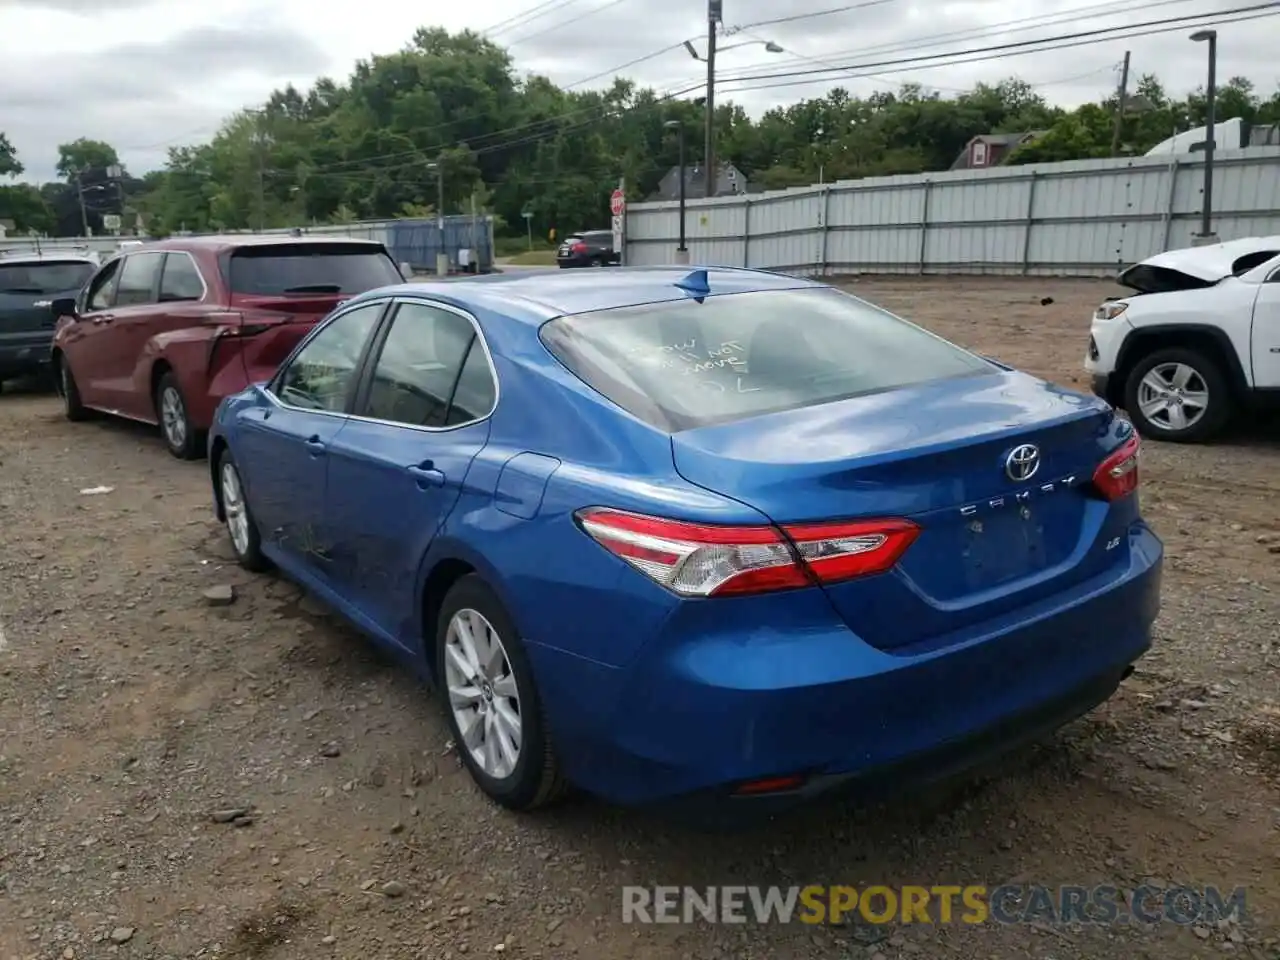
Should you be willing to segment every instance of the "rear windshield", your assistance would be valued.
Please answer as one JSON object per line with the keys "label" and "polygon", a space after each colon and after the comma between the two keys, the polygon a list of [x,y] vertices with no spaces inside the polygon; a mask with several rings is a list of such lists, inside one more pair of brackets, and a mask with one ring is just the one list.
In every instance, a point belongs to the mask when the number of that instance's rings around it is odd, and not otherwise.
{"label": "rear windshield", "polygon": [[0,263],[0,293],[47,294],[77,292],[95,271],[94,265],[81,261],[57,261],[48,260],[35,263]]}
{"label": "rear windshield", "polygon": [[673,432],[814,405],[940,379],[992,372],[992,364],[864,301],[827,287],[745,293],[609,310],[561,317],[544,325],[540,334],[547,348],[579,378],[628,412],[662,430]]}
{"label": "rear windshield", "polygon": [[252,295],[354,294],[403,281],[391,258],[381,249],[364,245],[318,244],[272,244],[240,248],[231,254],[228,272],[228,282],[233,293]]}

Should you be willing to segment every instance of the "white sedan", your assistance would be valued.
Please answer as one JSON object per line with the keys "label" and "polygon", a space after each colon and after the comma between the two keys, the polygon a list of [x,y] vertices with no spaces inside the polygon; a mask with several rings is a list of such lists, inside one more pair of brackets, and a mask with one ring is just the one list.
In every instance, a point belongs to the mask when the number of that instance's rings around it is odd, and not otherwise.
{"label": "white sedan", "polygon": [[1117,279],[1134,294],[1106,301],[1094,311],[1085,363],[1096,393],[1127,413],[1141,433],[1153,439],[1196,443],[1217,436],[1239,412],[1280,407],[1280,236],[1243,239],[1161,253],[1125,269]]}

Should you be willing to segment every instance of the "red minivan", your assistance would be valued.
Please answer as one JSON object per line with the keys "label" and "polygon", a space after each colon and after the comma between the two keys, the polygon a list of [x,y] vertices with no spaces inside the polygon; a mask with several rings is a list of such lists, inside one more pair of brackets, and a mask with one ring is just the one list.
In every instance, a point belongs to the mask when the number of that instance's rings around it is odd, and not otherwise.
{"label": "red minivan", "polygon": [[205,434],[220,400],[254,382],[266,380],[313,324],[350,296],[404,280],[386,248],[378,242],[349,239],[260,235],[192,237],[160,241],[129,249],[102,266],[75,299],[55,300],[52,307],[59,320],[50,358],[68,419],[82,420],[95,411],[160,425],[165,444],[176,457],[194,460],[205,452]]}

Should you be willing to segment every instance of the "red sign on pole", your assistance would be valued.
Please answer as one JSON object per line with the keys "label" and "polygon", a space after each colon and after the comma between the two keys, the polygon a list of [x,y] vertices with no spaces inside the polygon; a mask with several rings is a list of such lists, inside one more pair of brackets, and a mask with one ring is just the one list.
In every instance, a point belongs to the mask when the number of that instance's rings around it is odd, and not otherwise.
{"label": "red sign on pole", "polygon": [[625,197],[624,192],[620,189],[615,189],[611,196],[611,212],[614,217],[619,217],[624,214],[625,206]]}

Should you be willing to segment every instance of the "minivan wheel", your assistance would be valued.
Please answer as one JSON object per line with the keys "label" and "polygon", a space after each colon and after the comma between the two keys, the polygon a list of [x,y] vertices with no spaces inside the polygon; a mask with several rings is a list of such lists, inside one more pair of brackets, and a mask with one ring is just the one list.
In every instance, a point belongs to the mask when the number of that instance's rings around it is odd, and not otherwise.
{"label": "minivan wheel", "polygon": [[1219,364],[1204,354],[1193,349],[1177,347],[1158,350],[1138,361],[1125,381],[1125,409],[1141,434],[1155,440],[1186,443],[1204,442],[1220,434],[1230,420],[1234,404],[1229,383]]}
{"label": "minivan wheel", "polygon": [[60,356],[57,363],[57,389],[63,401],[64,413],[69,421],[83,421],[89,417],[89,411],[82,403],[78,388],[68,362],[65,356]]}
{"label": "minivan wheel", "polygon": [[518,811],[531,810],[554,801],[566,792],[527,655],[512,620],[495,594],[479,576],[473,574],[461,578],[446,594],[436,625],[436,678],[445,703],[446,716],[459,756],[481,790],[499,805]]}
{"label": "minivan wheel", "polygon": [[162,436],[171,454],[180,459],[187,460],[197,459],[204,451],[204,435],[191,424],[185,401],[173,372],[166,372],[160,379],[156,389],[155,406],[160,423]]}
{"label": "minivan wheel", "polygon": [[223,449],[217,463],[218,491],[226,526],[236,559],[243,568],[255,572],[262,572],[270,569],[270,562],[261,551],[260,533],[248,503],[243,483],[234,460],[229,449]]}

